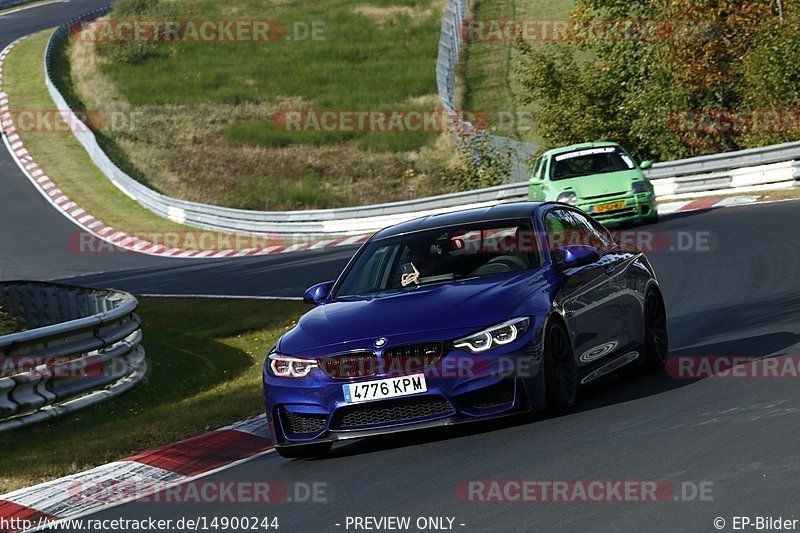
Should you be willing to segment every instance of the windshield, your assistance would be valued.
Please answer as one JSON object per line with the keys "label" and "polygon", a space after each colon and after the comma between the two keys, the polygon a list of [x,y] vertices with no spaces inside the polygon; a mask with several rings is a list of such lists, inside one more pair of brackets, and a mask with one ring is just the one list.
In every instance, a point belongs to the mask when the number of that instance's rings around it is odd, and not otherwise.
{"label": "windshield", "polygon": [[589,175],[600,174],[634,169],[636,165],[630,157],[618,147],[613,146],[609,147],[593,148],[570,152],[556,155],[553,160],[551,175],[551,180],[557,180]]}
{"label": "windshield", "polygon": [[537,243],[533,241],[530,221],[524,219],[496,221],[427,230],[373,241],[359,256],[342,281],[334,297],[362,296],[381,292],[413,290],[424,285],[526,270],[541,265]]}

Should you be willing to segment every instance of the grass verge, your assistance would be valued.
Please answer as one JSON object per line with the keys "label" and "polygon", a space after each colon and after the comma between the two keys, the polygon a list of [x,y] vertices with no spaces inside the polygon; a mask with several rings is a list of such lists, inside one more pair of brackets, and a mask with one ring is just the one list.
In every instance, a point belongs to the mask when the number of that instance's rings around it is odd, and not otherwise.
{"label": "grass verge", "polygon": [[[514,80],[512,70],[517,63],[516,45],[512,40],[476,38],[468,42],[461,69],[461,80],[463,87],[463,108],[472,110],[486,112],[493,116],[499,113],[506,113],[517,118],[504,121],[492,128],[495,133],[541,144],[535,129],[535,107],[521,104],[521,87]],[[554,0],[547,2],[536,0],[477,0],[474,5],[472,19],[484,23],[484,28],[488,28],[491,21],[503,20],[539,22],[568,20],[575,5],[575,0]],[[538,46],[548,46],[548,41],[541,41]],[[476,32],[476,36],[482,35],[487,32]]]}
{"label": "grass verge", "polygon": [[[70,67],[57,74],[57,83],[74,108],[95,110],[103,116],[138,116],[117,128],[109,120],[98,129],[103,148],[128,174],[169,196],[223,206],[259,210],[284,210],[341,207],[407,199],[454,191],[456,185],[441,177],[453,168],[454,150],[442,127],[419,133],[413,125],[381,131],[381,126],[348,123],[353,112],[364,111],[402,118],[410,112],[440,113],[434,76],[441,15],[440,0],[329,0],[325,2],[284,2],[277,0],[176,0],[147,3],[151,8],[169,13],[168,20],[272,20],[286,30],[286,37],[272,42],[194,42],[180,40],[143,46],[145,50],[123,43],[97,43],[90,39],[73,39],[59,51],[59,63]],[[297,130],[279,120],[286,113],[312,111],[334,115],[332,123],[306,122]],[[97,27],[103,28],[107,20],[135,18],[160,20],[165,17],[132,11],[135,2],[122,0]],[[298,38],[298,28],[316,27],[311,38]]]}
{"label": "grass verge", "polygon": [[145,380],[123,395],[44,425],[38,425],[0,435],[0,446],[5,451],[0,458],[0,489],[2,493],[87,469],[149,449],[190,437],[263,412],[261,385],[261,368],[266,352],[304,311],[304,303],[291,301],[231,300],[185,298],[141,298],[139,312],[142,322],[149,372]]}
{"label": "grass verge", "polygon": [[800,198],[800,187],[795,187],[790,189],[779,189],[761,192],[760,191],[759,196],[772,196],[777,197],[783,199],[791,199]]}

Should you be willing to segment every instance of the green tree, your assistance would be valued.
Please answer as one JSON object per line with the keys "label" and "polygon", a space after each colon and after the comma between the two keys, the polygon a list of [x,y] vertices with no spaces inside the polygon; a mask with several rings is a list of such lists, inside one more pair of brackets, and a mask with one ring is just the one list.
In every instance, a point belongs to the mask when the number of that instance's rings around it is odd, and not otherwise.
{"label": "green tree", "polygon": [[743,77],[742,86],[743,108],[758,114],[753,131],[746,132],[743,136],[743,146],[750,147],[800,140],[800,123],[797,119],[800,112],[800,8],[786,3],[783,7],[782,19],[772,19],[763,26],[756,37],[759,46],[749,51],[744,55],[742,63]]}
{"label": "green tree", "polygon": [[764,21],[778,20],[773,11],[773,0],[671,0],[666,3],[663,13],[664,20],[680,21],[678,25],[682,29],[666,42],[665,62],[673,80],[672,87],[687,96],[688,109],[676,110],[676,113],[695,114],[696,120],[683,116],[684,128],[678,128],[680,139],[692,154],[727,151],[741,148],[741,132],[733,124],[742,105],[741,89],[743,80],[741,58],[759,45],[757,36]]}
{"label": "green tree", "polygon": [[[671,159],[739,148],[747,139],[729,125],[747,98],[743,93],[744,86],[756,87],[765,80],[755,65],[773,59],[762,43],[766,27],[773,27],[781,23],[774,0],[579,0],[573,15],[576,29],[565,43],[541,45],[519,42],[522,60],[515,74],[524,89],[524,102],[535,105],[540,115],[539,132],[549,146],[596,140],[609,140],[623,143],[640,158]],[[793,47],[800,39],[783,35],[780,51],[794,58],[793,65],[800,64],[800,53]],[[743,58],[752,57],[752,68],[748,69]],[[774,72],[771,77],[777,84],[780,74]],[[604,27],[602,34],[591,28]]]}

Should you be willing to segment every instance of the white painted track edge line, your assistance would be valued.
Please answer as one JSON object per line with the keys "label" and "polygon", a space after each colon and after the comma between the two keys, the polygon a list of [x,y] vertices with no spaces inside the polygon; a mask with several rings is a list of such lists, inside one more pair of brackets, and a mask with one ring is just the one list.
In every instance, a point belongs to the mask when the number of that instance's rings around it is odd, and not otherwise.
{"label": "white painted track edge line", "polygon": [[5,16],[23,11],[37,8],[42,7],[56,3],[64,3],[66,0],[50,0],[45,2],[37,3],[33,5],[22,6],[17,8],[9,8],[11,10],[0,13],[0,18]]}
{"label": "white painted track edge line", "polygon": [[259,296],[237,295],[215,295],[193,294],[137,294],[137,296],[155,298],[198,298],[221,299],[252,300],[272,300],[295,301],[302,301],[303,297],[275,296]]}

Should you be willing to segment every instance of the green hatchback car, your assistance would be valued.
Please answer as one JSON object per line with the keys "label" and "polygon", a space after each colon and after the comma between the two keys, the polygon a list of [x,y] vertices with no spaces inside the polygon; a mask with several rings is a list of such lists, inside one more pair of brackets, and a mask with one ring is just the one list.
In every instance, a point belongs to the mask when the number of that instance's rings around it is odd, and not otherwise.
{"label": "green hatchback car", "polygon": [[621,145],[610,142],[598,142],[578,144],[549,150],[540,156],[536,161],[532,177],[529,182],[529,200],[534,201],[558,201],[579,207],[605,225],[636,221],[655,222],[658,217],[653,187],[642,171],[651,167],[653,162],[647,161],[637,164]]}

